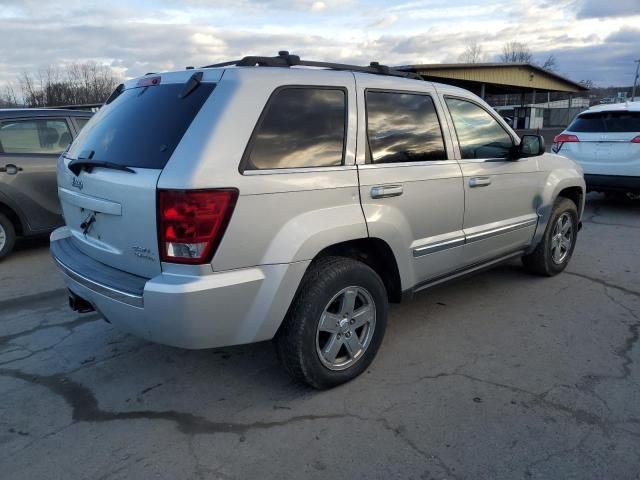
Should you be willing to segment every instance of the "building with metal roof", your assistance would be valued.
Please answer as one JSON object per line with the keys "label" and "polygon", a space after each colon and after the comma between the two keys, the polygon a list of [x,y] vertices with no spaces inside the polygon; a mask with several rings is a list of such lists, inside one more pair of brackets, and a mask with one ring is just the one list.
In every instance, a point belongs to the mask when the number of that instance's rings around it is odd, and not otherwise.
{"label": "building with metal roof", "polygon": [[[502,114],[509,118],[514,128],[523,129],[541,128],[545,126],[554,126],[558,123],[566,125],[575,115],[589,106],[572,106],[573,95],[588,91],[585,86],[538,66],[526,63],[461,63],[459,64],[423,64],[394,67],[399,70],[416,73],[426,80],[448,84],[464,88],[478,95],[500,109]],[[556,110],[552,116],[551,97],[552,92],[564,94],[567,105],[559,116]],[[546,100],[546,106],[537,104],[537,100]],[[518,99],[518,107],[513,105],[515,99]]]}
{"label": "building with metal roof", "polygon": [[539,92],[554,92],[577,93],[589,90],[585,86],[552,72],[535,65],[524,63],[461,63],[459,64],[430,64],[408,65],[395,67],[400,70],[417,73],[424,79],[458,86],[474,92],[484,98],[489,95],[516,94]]}

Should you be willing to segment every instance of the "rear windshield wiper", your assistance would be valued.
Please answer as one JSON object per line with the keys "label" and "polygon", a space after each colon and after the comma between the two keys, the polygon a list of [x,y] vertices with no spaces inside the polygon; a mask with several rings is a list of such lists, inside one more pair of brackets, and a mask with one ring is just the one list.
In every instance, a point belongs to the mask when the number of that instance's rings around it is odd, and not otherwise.
{"label": "rear windshield wiper", "polygon": [[132,173],[137,173],[129,167],[111,162],[98,160],[78,158],[79,159],[72,160],[68,165],[68,167],[77,177],[83,169],[89,173],[96,167],[108,168],[109,169],[124,171]]}

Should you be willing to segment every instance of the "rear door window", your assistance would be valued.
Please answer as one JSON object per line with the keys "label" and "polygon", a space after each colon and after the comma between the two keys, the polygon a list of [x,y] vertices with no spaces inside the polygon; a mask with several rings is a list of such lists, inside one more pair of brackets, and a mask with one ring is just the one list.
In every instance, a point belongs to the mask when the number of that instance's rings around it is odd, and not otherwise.
{"label": "rear door window", "polygon": [[298,168],[338,166],[343,164],[346,121],[346,93],[344,89],[336,88],[302,87],[284,87],[274,93],[268,103],[249,144],[244,159],[244,170]]}
{"label": "rear door window", "polygon": [[388,92],[371,90],[366,92],[367,131],[370,151],[369,160],[372,164],[387,163],[447,160],[441,128],[433,100],[429,95],[397,92]]}
{"label": "rear door window", "polygon": [[4,121],[0,123],[0,153],[15,154],[61,154],[72,140],[68,124],[64,119],[23,119]]}
{"label": "rear door window", "polygon": [[452,117],[460,148],[462,159],[500,159],[509,157],[513,147],[513,139],[491,114],[475,103],[457,98],[446,97],[446,102]]}
{"label": "rear door window", "polygon": [[185,84],[164,84],[126,89],[110,103],[103,106],[81,131],[68,153],[68,157],[74,159],[81,153],[93,151],[92,159],[132,167],[163,169],[196,115],[216,85],[212,83],[202,83],[187,96],[181,97]]}

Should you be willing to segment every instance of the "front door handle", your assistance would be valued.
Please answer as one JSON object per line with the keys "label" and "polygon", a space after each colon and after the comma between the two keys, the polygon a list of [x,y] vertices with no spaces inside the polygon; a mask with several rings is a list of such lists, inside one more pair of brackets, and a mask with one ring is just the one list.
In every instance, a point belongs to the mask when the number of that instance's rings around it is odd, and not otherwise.
{"label": "front door handle", "polygon": [[0,167],[0,172],[2,172],[6,173],[10,175],[14,175],[23,170],[24,169],[13,164],[8,164],[3,167]]}
{"label": "front door handle", "polygon": [[478,187],[489,186],[491,183],[491,178],[489,177],[474,177],[469,180],[469,186],[472,188]]}
{"label": "front door handle", "polygon": [[403,191],[402,185],[381,185],[372,187],[370,192],[371,198],[375,199],[393,197],[402,195]]}

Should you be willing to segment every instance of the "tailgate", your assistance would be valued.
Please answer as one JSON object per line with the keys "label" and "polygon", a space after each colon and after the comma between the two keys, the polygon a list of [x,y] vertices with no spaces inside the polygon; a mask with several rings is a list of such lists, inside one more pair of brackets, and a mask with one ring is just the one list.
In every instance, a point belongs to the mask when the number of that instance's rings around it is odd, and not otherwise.
{"label": "tailgate", "polygon": [[159,176],[196,116],[215,88],[215,82],[221,78],[221,71],[184,71],[140,78],[119,86],[96,115],[87,123],[69,149],[58,161],[58,191],[66,224],[70,229],[76,246],[86,255],[108,266],[143,277],[150,278],[161,272],[156,225],[156,189]]}
{"label": "tailgate", "polygon": [[77,247],[85,254],[106,265],[137,275],[150,278],[160,273],[161,265],[159,260],[156,225],[156,186],[161,170],[134,168],[135,174],[128,172],[96,168],[90,173],[83,171],[76,177],[66,166],[70,160],[61,158],[58,179],[58,191],[66,224],[70,229]]}

